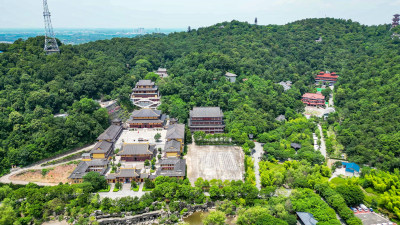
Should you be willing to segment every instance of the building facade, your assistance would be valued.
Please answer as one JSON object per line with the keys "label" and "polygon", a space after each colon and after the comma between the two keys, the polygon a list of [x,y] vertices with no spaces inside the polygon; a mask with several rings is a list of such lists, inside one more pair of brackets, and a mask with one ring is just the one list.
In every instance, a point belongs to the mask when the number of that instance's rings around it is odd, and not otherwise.
{"label": "building facade", "polygon": [[322,83],[326,83],[327,84],[332,85],[336,83],[339,76],[334,72],[330,73],[329,71],[323,72],[322,70],[317,76],[315,79],[316,84]]}
{"label": "building facade", "polygon": [[160,128],[164,127],[166,120],[166,115],[161,113],[161,110],[150,109],[146,108],[147,109],[136,110],[133,112],[131,116],[127,121],[129,128]]}
{"label": "building facade", "polygon": [[190,112],[190,118],[188,122],[190,130],[192,133],[196,131],[203,131],[206,133],[223,133],[225,127],[223,119],[223,114],[222,110],[218,107],[194,107]]}
{"label": "building facade", "polygon": [[106,172],[108,167],[108,160],[104,159],[95,159],[97,160],[85,161],[81,161],[75,169],[68,178],[69,183],[82,183],[83,181],[83,177],[88,173],[93,171],[98,173],[103,176]]}
{"label": "building facade", "polygon": [[156,108],[161,104],[160,99],[160,95],[158,90],[158,86],[154,85],[156,84],[150,80],[139,80],[136,84],[131,95],[131,100],[133,104],[139,107],[144,108],[151,108],[155,109]]}
{"label": "building facade", "polygon": [[226,78],[229,82],[234,83],[235,83],[237,75],[232,73],[227,72],[225,75]]}
{"label": "building facade", "polygon": [[325,96],[319,93],[305,93],[302,97],[302,102],[308,106],[325,107]]}
{"label": "building facade", "polygon": [[113,152],[113,143],[106,141],[100,141],[102,142],[97,142],[93,149],[90,151],[91,157],[91,158],[96,159],[109,159],[111,156]]}
{"label": "building facade", "polygon": [[160,160],[160,166],[157,171],[156,175],[158,176],[162,176],[175,177],[179,179],[184,179],[184,178],[186,174],[186,161],[185,159],[175,158],[169,158],[165,159]]}
{"label": "building facade", "polygon": [[159,68],[155,73],[161,77],[159,78],[163,78],[168,77],[167,70],[166,68]]}
{"label": "building facade", "polygon": [[122,146],[121,150],[116,154],[121,157],[121,161],[126,162],[142,161],[149,160],[156,156],[156,149],[155,145],[151,145],[147,143],[124,143]]}

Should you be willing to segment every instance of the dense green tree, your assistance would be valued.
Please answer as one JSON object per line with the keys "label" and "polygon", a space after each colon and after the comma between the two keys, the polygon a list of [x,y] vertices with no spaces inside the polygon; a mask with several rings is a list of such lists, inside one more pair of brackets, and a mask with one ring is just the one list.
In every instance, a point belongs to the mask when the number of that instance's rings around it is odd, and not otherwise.
{"label": "dense green tree", "polygon": [[362,203],[363,203],[365,197],[363,192],[359,186],[353,185],[340,185],[336,187],[336,191],[342,196],[348,206],[356,206]]}
{"label": "dense green tree", "polygon": [[90,183],[93,188],[93,191],[102,190],[100,189],[105,189],[107,186],[107,182],[104,176],[103,176],[96,172],[89,172],[83,177],[83,181],[89,183]]}
{"label": "dense green tree", "polygon": [[204,225],[224,225],[225,223],[226,218],[224,213],[220,211],[212,211],[202,221]]}

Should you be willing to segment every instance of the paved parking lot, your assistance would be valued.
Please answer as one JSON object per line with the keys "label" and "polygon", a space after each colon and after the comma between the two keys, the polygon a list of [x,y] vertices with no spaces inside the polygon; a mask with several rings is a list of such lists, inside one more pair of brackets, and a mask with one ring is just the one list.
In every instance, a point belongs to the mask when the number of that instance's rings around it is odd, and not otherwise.
{"label": "paved parking lot", "polygon": [[224,180],[244,180],[244,154],[241,148],[236,146],[200,146],[192,144],[193,145],[189,145],[188,154],[185,156],[187,160],[187,176],[192,184],[200,177],[207,180],[217,179]]}
{"label": "paved parking lot", "polygon": [[387,219],[374,212],[369,212],[371,213],[356,213],[355,216],[361,219],[363,224],[364,225],[380,225],[386,223],[387,225],[391,225],[394,224]]}

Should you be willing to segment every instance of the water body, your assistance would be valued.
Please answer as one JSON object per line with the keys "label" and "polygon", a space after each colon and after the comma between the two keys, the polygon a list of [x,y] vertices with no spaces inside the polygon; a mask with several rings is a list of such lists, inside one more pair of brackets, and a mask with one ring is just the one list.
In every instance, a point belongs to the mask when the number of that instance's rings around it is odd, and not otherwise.
{"label": "water body", "polygon": [[[126,28],[114,29],[101,28],[95,29],[71,29],[54,29],[55,36],[65,44],[80,44],[98,40],[111,39],[116,37],[120,37],[131,38],[140,35],[155,33],[161,33],[168,34],[174,32],[178,32],[186,30],[181,28],[157,29],[130,29]],[[12,43],[20,38],[25,40],[30,37],[43,36],[44,34],[44,29],[19,29],[15,28],[7,29],[0,28],[0,43]]]}

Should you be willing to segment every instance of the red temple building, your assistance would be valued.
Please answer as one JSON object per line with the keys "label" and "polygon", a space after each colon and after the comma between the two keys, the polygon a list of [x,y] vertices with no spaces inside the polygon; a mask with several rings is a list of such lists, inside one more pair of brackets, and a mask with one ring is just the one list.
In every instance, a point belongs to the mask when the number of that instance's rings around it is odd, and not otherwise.
{"label": "red temple building", "polygon": [[206,133],[222,133],[224,132],[224,128],[225,126],[223,120],[223,115],[224,117],[222,110],[218,107],[194,107],[190,112],[190,118],[188,122],[189,126],[191,132],[199,131],[203,131]]}
{"label": "red temple building", "polygon": [[339,76],[334,72],[330,73],[329,71],[323,72],[322,70],[317,76],[315,79],[316,84],[319,84],[320,82],[325,83],[329,83],[327,84],[332,85],[336,83]]}
{"label": "red temple building", "polygon": [[319,93],[305,93],[302,97],[302,102],[308,106],[315,106],[320,107],[318,106],[324,107],[325,105],[325,96]]}

